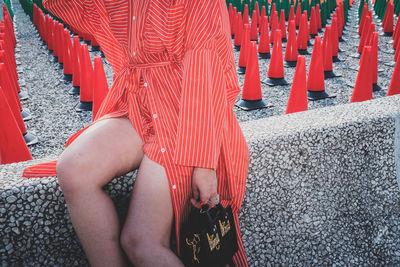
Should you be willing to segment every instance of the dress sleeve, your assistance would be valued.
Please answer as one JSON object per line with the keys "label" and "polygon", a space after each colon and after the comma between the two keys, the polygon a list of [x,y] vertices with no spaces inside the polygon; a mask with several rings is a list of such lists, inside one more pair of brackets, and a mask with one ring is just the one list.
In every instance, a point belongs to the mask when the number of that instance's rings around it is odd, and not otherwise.
{"label": "dress sleeve", "polygon": [[43,0],[43,6],[53,14],[61,19],[66,23],[72,26],[80,31],[91,34],[96,31],[96,25],[98,25],[98,15],[96,15],[96,11],[95,7],[91,1],[89,0]]}
{"label": "dress sleeve", "polygon": [[185,40],[185,51],[183,59],[183,77],[176,147],[174,157],[175,164],[193,167],[211,168],[216,169],[221,148],[221,144],[226,121],[227,103],[226,99],[225,64],[221,55],[230,40],[224,28],[222,16],[224,10],[220,0],[203,0],[201,1],[188,1],[188,9]]}

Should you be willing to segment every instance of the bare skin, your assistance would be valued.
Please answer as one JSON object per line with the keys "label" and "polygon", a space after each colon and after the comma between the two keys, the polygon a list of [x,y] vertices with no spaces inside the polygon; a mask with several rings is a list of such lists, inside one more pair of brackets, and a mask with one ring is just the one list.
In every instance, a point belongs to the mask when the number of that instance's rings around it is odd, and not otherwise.
{"label": "bare skin", "polygon": [[[83,133],[62,153],[57,165],[57,170],[59,182],[64,194],[71,220],[84,250],[92,266],[129,266],[129,260],[136,266],[183,266],[179,259],[169,248],[170,235],[173,219],[172,201],[166,173],[163,167],[147,158],[142,151],[142,141],[129,120],[125,118],[115,118],[98,122]],[[121,234],[118,219],[114,205],[102,187],[115,177],[139,167],[139,169],[126,222]],[[199,205],[200,201],[206,201],[210,199],[215,203],[216,185],[215,171],[210,169],[195,168],[192,178],[193,197],[192,204]]]}

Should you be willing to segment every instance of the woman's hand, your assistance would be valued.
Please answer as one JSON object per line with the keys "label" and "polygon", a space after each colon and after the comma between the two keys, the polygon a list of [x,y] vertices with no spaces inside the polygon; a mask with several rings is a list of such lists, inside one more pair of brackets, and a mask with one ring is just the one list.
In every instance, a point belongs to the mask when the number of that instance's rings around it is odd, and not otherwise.
{"label": "woman's hand", "polygon": [[192,195],[191,202],[193,206],[200,209],[200,202],[208,202],[212,208],[215,206],[217,191],[217,181],[216,174],[215,170],[206,168],[194,168],[192,176]]}

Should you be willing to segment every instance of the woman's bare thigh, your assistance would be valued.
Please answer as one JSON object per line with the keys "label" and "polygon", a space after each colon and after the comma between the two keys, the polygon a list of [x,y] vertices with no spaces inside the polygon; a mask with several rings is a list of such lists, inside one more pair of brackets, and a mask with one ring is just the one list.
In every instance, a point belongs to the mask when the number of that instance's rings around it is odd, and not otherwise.
{"label": "woman's bare thigh", "polygon": [[69,145],[61,155],[57,167],[57,173],[63,175],[58,172],[65,172],[69,173],[71,168],[74,173],[79,172],[79,179],[82,179],[82,184],[88,184],[102,186],[109,182],[114,177],[125,173],[139,166],[144,154],[142,148],[143,143],[138,133],[137,133],[129,119],[125,118],[112,118],[97,122],[82,133],[73,143]]}

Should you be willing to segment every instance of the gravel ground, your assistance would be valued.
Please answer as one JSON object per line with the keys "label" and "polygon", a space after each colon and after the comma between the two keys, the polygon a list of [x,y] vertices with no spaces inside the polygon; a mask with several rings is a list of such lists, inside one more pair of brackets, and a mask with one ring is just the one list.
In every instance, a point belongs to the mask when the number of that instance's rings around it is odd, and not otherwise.
{"label": "gravel ground", "polygon": [[[18,1],[12,1],[15,18],[15,29],[18,42],[17,46],[20,50],[17,54],[21,63],[17,70],[24,70],[20,75],[22,81],[27,84],[21,89],[28,92],[30,98],[22,102],[24,108],[28,108],[33,116],[32,120],[26,122],[27,129],[39,138],[39,144],[30,146],[30,150],[34,158],[54,157],[60,154],[68,137],[79,129],[91,123],[91,112],[84,112],[78,113],[74,111],[75,104],[79,101],[79,97],[67,94],[72,84],[62,81],[62,71],[38,36],[33,25],[30,21],[28,16],[24,13]],[[356,53],[359,40],[357,33],[357,11],[359,2],[357,0],[349,11],[349,20],[343,34],[344,41],[339,46],[342,51],[338,54],[342,62],[334,63],[333,68],[336,73],[344,75],[337,78],[325,80],[326,91],[332,95],[336,95],[336,98],[318,101],[309,101],[309,109],[313,109],[349,103],[353,87],[348,85],[354,85],[357,75],[358,59],[349,56]],[[262,92],[263,98],[271,108],[247,112],[235,107],[235,112],[240,122],[284,114],[288,97],[290,92],[291,85],[271,87],[262,82]],[[389,42],[392,38],[379,35],[379,71],[378,84],[384,89],[379,92],[374,92],[374,98],[385,97],[394,67],[388,67],[382,63],[393,62],[393,51]],[[259,63],[261,80],[266,80],[269,63],[268,59],[261,59]],[[107,62],[103,60],[108,81],[111,86],[113,72]],[[293,78],[295,68],[285,68],[285,78],[290,84]],[[310,55],[306,55],[307,69],[311,58],[312,46],[308,46]],[[244,81],[244,75],[238,75],[240,85],[242,86]],[[374,18],[379,33],[381,33],[380,23]],[[91,52],[91,57],[98,56],[100,52]],[[239,52],[235,51],[236,62],[239,57]],[[318,35],[323,37],[323,32]]]}

